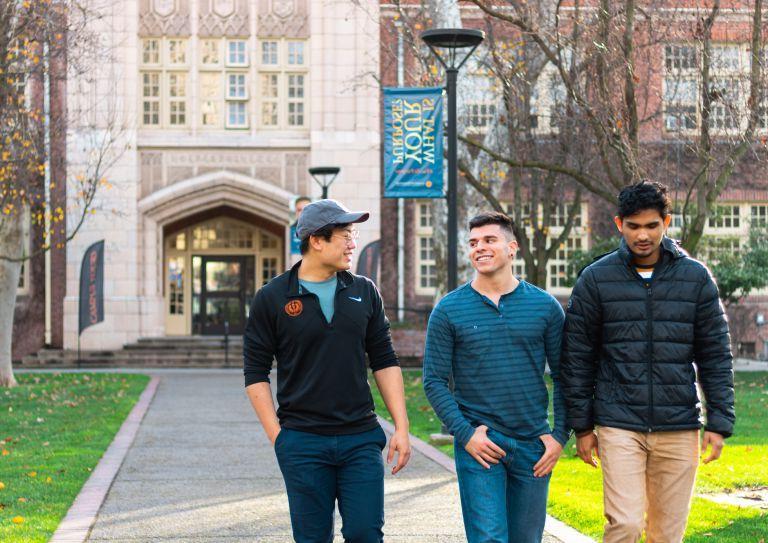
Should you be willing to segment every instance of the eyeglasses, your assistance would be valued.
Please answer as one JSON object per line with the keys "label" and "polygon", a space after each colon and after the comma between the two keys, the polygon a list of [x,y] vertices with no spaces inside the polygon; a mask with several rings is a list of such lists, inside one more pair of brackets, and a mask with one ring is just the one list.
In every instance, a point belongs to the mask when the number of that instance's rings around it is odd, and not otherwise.
{"label": "eyeglasses", "polygon": [[342,234],[332,234],[332,237],[338,237],[344,239],[347,244],[348,244],[359,238],[359,230],[350,230]]}

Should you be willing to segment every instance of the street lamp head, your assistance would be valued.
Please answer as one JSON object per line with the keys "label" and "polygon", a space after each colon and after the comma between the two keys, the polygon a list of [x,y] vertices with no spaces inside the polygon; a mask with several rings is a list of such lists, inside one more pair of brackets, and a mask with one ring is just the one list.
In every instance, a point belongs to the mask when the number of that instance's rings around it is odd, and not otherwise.
{"label": "street lamp head", "polygon": [[326,166],[322,167],[310,167],[308,170],[311,176],[336,176],[340,171],[340,167],[330,166]]}
{"label": "street lamp head", "polygon": [[[420,36],[440,62],[446,70],[458,70],[466,61],[485,38],[485,33],[481,30],[457,28],[459,29],[433,29],[422,32]],[[445,49],[445,57],[439,53],[439,49]]]}
{"label": "street lamp head", "polygon": [[330,166],[324,166],[320,167],[310,167],[308,170],[309,173],[322,189],[322,198],[325,199],[328,197],[328,188],[333,182],[339,173],[340,171],[340,167]]}

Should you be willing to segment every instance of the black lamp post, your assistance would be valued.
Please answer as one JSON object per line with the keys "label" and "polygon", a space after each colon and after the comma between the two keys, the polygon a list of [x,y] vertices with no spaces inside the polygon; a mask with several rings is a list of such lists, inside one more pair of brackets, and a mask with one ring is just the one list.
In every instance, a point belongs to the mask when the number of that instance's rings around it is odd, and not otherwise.
{"label": "black lamp post", "polygon": [[328,195],[328,189],[340,172],[340,167],[328,166],[326,167],[312,167],[308,169],[309,173],[322,189],[322,199],[327,199]]}
{"label": "black lamp post", "polygon": [[[447,191],[448,211],[448,286],[448,291],[454,290],[457,286],[457,243],[458,239],[457,230],[457,115],[456,100],[457,78],[458,72],[465,62],[484,39],[485,35],[484,31],[469,29],[432,29],[422,33],[420,37],[427,45],[446,71],[446,87],[448,98],[448,121],[447,125],[448,133],[448,187]],[[444,55],[439,52],[443,49]]]}

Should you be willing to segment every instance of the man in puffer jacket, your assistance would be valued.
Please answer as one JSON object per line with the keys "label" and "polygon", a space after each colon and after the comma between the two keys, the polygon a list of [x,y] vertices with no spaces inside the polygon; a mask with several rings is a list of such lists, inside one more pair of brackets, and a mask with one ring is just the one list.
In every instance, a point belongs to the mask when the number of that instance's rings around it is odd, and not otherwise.
{"label": "man in puffer jacket", "polygon": [[697,391],[697,376],[706,401],[706,418],[700,451],[711,450],[704,463],[718,459],[726,437],[731,435],[735,421],[732,358],[727,320],[710,271],[665,235],[671,219],[666,186],[653,182],[642,182],[625,188],[620,194],[616,224],[623,237],[619,249],[596,260],[581,273],[567,307],[561,372],[570,426],[577,432],[577,452],[584,462],[598,467],[593,454],[598,452],[604,474],[605,543],[638,542],[645,527],[648,543],[670,543],[682,541],[690,506],[699,456],[699,430],[702,425],[701,404]]}

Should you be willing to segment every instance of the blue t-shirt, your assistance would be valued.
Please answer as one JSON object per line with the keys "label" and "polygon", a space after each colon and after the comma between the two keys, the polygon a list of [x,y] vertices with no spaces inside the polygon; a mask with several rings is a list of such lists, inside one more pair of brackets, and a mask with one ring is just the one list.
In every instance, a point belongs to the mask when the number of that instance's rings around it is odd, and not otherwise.
{"label": "blue t-shirt", "polygon": [[337,276],[334,274],[329,280],[321,282],[313,282],[299,279],[299,284],[308,291],[317,295],[323,313],[328,323],[332,321],[334,313],[334,301],[337,284]]}
{"label": "blue t-shirt", "polygon": [[[436,413],[463,447],[471,437],[475,428],[481,424],[514,438],[529,440],[548,433],[564,446],[568,438],[564,397],[559,377],[561,343],[564,315],[561,305],[550,294],[522,280],[515,290],[500,297],[498,306],[467,283],[444,297],[434,309],[429,319],[423,367],[423,381],[426,394]],[[544,379],[545,363],[549,365],[553,386],[554,429],[550,429],[548,421],[549,396]],[[454,378],[454,392],[449,389],[449,378],[452,373]]]}

